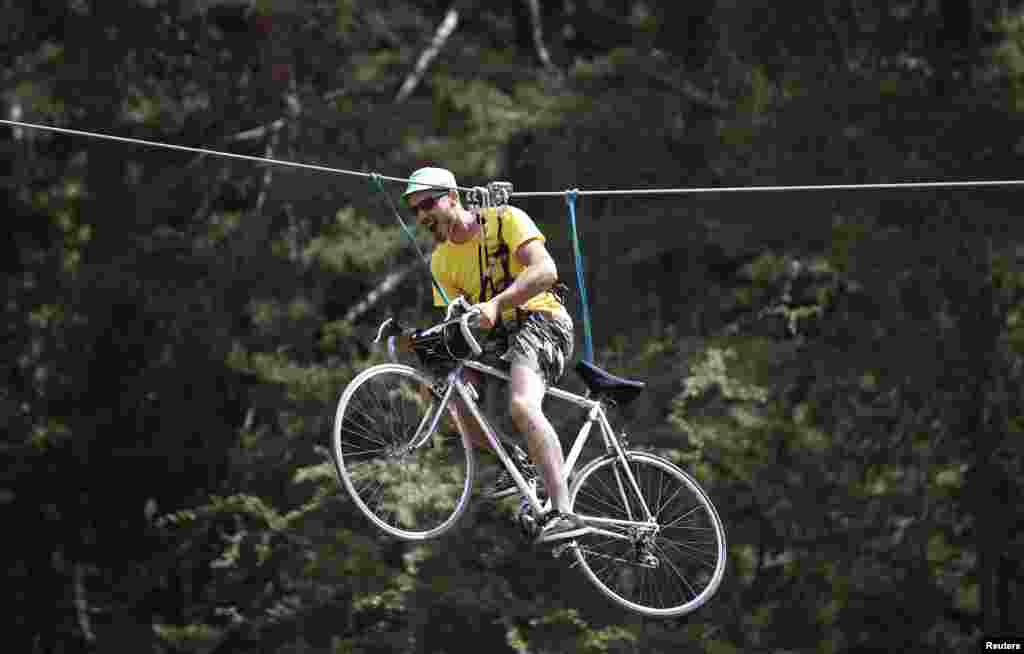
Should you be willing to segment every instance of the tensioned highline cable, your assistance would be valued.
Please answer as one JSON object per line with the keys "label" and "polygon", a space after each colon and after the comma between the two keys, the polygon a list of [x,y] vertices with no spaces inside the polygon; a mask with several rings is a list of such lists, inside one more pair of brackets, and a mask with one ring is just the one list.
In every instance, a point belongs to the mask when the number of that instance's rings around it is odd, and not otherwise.
{"label": "tensioned highline cable", "polygon": [[[377,174],[288,161],[201,148],[126,137],[25,122],[0,119],[0,124],[51,131],[68,134],[116,141],[139,145],[164,148],[196,153],[246,160],[260,163],[281,165],[338,174],[357,176],[368,178],[377,178],[390,181],[405,182],[412,181],[407,178],[390,177]],[[454,187],[460,190],[473,190],[465,187]]]}
{"label": "tensioned highline cable", "polygon": [[[910,189],[1001,186],[1017,186],[1024,185],[1024,180],[971,180],[966,181],[943,181],[845,184],[756,186],[736,187],[702,187],[647,189],[570,190],[580,196],[653,195],[746,192],[811,191],[834,190]],[[516,192],[512,194],[519,198],[542,197],[564,197],[568,191]]]}
{"label": "tensioned highline cable", "polygon": [[[969,180],[965,181],[931,181],[880,183],[721,187],[707,187],[644,189],[571,190],[578,196],[653,195],[716,193],[802,191],[906,189],[1011,186],[1024,185],[1024,180]],[[0,119],[0,124],[117,141],[134,144],[247,160],[259,163],[280,165],[332,173],[408,183],[410,179],[302,163],[179,145],[25,122]],[[512,195],[517,198],[546,197],[565,197],[567,191],[513,192]],[[469,191],[474,189],[465,187],[454,187],[459,190]]]}

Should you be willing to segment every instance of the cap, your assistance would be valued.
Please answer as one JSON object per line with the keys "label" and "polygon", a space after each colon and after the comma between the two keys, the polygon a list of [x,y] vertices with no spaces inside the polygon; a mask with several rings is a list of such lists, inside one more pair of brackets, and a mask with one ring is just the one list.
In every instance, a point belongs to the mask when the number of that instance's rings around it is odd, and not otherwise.
{"label": "cap", "polygon": [[402,196],[403,200],[407,202],[406,198],[411,194],[418,191],[432,189],[447,189],[456,190],[457,185],[455,177],[453,173],[447,169],[432,167],[419,168],[411,174],[409,182]]}

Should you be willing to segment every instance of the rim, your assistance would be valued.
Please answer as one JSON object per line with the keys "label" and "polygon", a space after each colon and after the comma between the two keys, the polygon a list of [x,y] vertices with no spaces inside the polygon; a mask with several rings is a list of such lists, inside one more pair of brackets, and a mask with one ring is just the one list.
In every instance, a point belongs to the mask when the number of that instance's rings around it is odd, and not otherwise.
{"label": "rim", "polygon": [[[434,433],[427,439],[417,439],[428,427],[439,403],[428,380],[410,368],[386,365],[365,371],[350,384],[340,400],[334,426],[334,447],[337,469],[347,491],[364,514],[380,528],[400,538],[415,540],[433,537],[448,529],[465,509],[472,485],[473,452],[463,446],[461,436],[449,421],[441,420]],[[411,448],[414,438],[422,443],[419,447]]]}
{"label": "rim", "polygon": [[[710,500],[692,477],[669,462],[650,455],[635,453],[629,456],[631,467],[659,528],[648,530],[625,527],[606,527],[606,531],[617,533],[618,539],[604,532],[577,538],[576,556],[587,575],[608,597],[638,613],[663,617],[683,615],[700,607],[716,592],[724,575],[726,552],[724,527]],[[573,510],[578,513],[628,520],[643,520],[640,505],[631,496],[628,509],[622,501],[615,475],[617,459],[605,458],[583,471],[572,492]],[[629,483],[622,477],[623,487]]]}

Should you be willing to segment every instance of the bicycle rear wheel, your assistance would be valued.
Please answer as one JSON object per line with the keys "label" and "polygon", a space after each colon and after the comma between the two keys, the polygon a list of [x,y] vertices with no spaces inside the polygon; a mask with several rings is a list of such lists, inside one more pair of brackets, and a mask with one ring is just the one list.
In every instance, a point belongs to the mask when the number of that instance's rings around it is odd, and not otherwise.
{"label": "bicycle rear wheel", "polygon": [[694,478],[669,461],[648,453],[627,451],[629,466],[657,524],[646,528],[600,521],[600,518],[634,522],[644,522],[642,507],[617,457],[609,456],[594,461],[582,469],[569,491],[573,512],[580,516],[597,518],[592,524],[603,531],[576,538],[575,556],[584,572],[603,594],[623,606],[640,614],[657,617],[672,617],[692,612],[705,603],[717,591],[724,574],[726,558],[726,540],[724,527],[712,502]]}
{"label": "bicycle rear wheel", "polygon": [[429,428],[441,406],[441,401],[430,379],[412,367],[399,364],[382,364],[363,371],[345,389],[338,403],[333,432],[333,452],[338,475],[357,506],[376,525],[393,536],[408,540],[420,540],[438,536],[452,527],[468,506],[474,475],[474,455],[448,416],[441,416],[433,432],[428,435]]}

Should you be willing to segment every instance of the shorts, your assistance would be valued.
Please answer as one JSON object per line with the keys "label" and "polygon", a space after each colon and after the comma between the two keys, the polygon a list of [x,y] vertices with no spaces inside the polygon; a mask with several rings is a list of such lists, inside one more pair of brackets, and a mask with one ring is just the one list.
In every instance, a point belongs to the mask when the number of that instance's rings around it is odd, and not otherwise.
{"label": "shorts", "polygon": [[565,365],[571,359],[574,349],[573,322],[567,315],[555,315],[543,312],[528,312],[517,327],[514,322],[509,327],[507,337],[507,348],[504,353],[499,355],[500,359],[510,364],[523,364],[537,372],[549,388],[559,381],[565,372]]}

